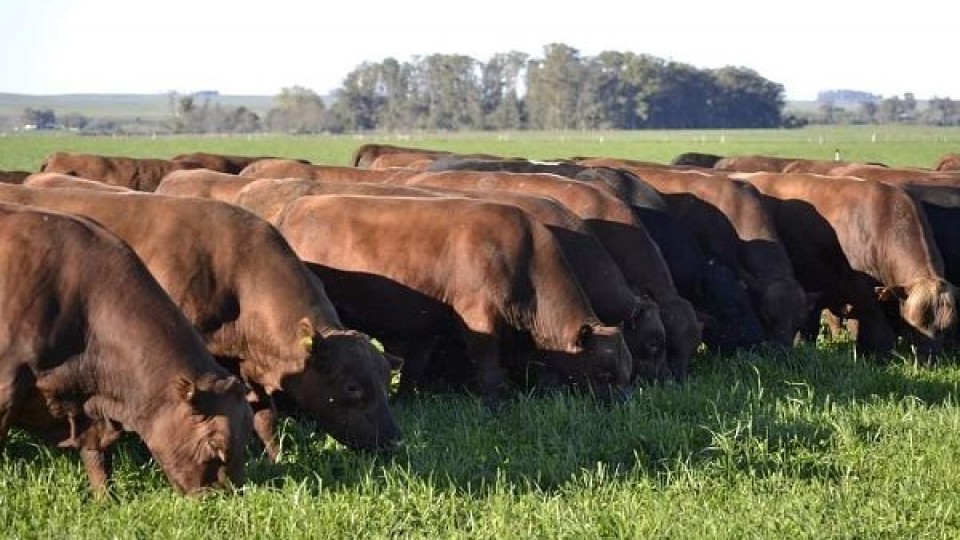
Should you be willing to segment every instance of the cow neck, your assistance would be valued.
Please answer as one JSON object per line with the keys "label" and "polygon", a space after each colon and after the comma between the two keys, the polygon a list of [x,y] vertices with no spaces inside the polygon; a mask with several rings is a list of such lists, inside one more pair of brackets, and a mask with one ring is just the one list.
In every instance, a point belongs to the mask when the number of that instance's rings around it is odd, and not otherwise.
{"label": "cow neck", "polygon": [[[871,262],[872,275],[883,284],[908,286],[921,280],[929,279],[942,280],[944,274],[942,258],[934,242],[930,226],[925,215],[909,195],[899,188],[880,183],[874,182],[868,185],[874,193],[870,200],[880,203],[859,205],[857,214],[862,221],[857,228],[859,234],[863,234],[864,230],[878,235],[874,242],[875,248]],[[864,215],[863,211],[872,208],[874,214]]]}
{"label": "cow neck", "polygon": [[[534,228],[534,253],[530,275],[538,277],[533,281],[536,310],[532,320],[516,321],[529,329],[538,347],[545,349],[575,352],[580,330],[583,325],[599,326],[600,322],[586,298],[585,294],[571,271],[556,242],[546,229]],[[529,310],[517,310],[518,312],[507,314],[508,319],[529,318]]]}
{"label": "cow neck", "polygon": [[102,272],[113,277],[109,283],[88,284],[98,292],[92,294],[88,318],[90,329],[87,356],[93,364],[98,394],[114,401],[121,406],[114,409],[126,412],[125,417],[114,419],[139,432],[149,427],[149,422],[170,399],[176,380],[181,377],[194,382],[203,374],[218,373],[218,368],[203,346],[199,337],[156,283],[150,278],[147,288],[136,286],[142,280],[119,268],[104,268],[104,261],[98,260]]}

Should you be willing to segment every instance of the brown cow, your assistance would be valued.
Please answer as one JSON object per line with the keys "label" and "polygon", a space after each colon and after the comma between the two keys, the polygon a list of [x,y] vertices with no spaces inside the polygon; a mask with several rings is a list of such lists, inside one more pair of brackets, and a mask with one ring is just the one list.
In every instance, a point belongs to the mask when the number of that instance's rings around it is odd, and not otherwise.
{"label": "brown cow", "polygon": [[271,458],[278,454],[273,431],[272,393],[286,394],[334,438],[354,448],[370,448],[392,443],[400,434],[387,402],[388,362],[361,333],[345,329],[320,284],[271,225],[244,209],[216,201],[138,193],[109,193],[84,190],[46,189],[0,185],[0,200],[30,204],[91,217],[127,242],[205,339],[208,349],[225,365],[242,375],[255,392],[251,397],[255,413],[255,427]]}
{"label": "brown cow", "polygon": [[914,182],[940,182],[949,183],[960,180],[960,173],[948,171],[934,171],[929,169],[913,168],[897,168],[866,164],[851,164],[837,167],[825,173],[830,176],[850,176],[865,179],[900,184]]}
{"label": "brown cow", "polygon": [[722,158],[714,164],[714,169],[727,171],[746,172],[781,172],[787,166],[795,162],[800,160],[800,158],[783,157],[760,155],[730,155]]}
{"label": "brown cow", "polygon": [[[662,379],[670,375],[665,359],[665,333],[657,305],[649,299],[636,297],[629,287],[616,264],[582,220],[553,199],[525,194],[493,190],[487,191],[444,188],[421,189],[403,186],[359,183],[325,182],[297,179],[261,179],[245,187],[236,198],[235,203],[251,210],[272,223],[276,222],[286,205],[300,197],[310,195],[358,195],[424,197],[430,198],[452,196],[486,200],[521,207],[553,233],[575,276],[600,320],[606,324],[622,324],[625,339],[634,361],[634,376],[650,380]],[[409,365],[411,359],[407,353],[405,359]]]}
{"label": "brown cow", "polygon": [[432,156],[426,157],[420,154],[394,153],[381,155],[374,159],[366,168],[374,170],[401,168],[420,170],[424,170],[437,160],[437,156]]}
{"label": "brown cow", "polygon": [[370,323],[384,325],[384,338],[436,335],[445,326],[459,327],[475,372],[476,389],[484,396],[493,396],[501,389],[506,375],[500,352],[515,335],[531,341],[549,372],[579,387],[587,387],[603,397],[629,387],[633,363],[620,329],[600,324],[550,232],[517,207],[461,198],[421,198],[319,195],[302,197],[290,203],[276,224],[300,256],[314,266],[334,294],[333,280],[353,279],[337,289],[346,296],[338,305],[350,304],[378,319]]}
{"label": "brown cow", "polygon": [[955,287],[944,279],[943,263],[924,213],[913,199],[902,189],[888,184],[806,174],[758,174],[743,176],[762,193],[792,258],[797,277],[808,291],[822,291],[820,305],[840,315],[851,305],[850,317],[858,320],[857,345],[866,351],[887,352],[894,346],[895,330],[888,323],[881,302],[898,300],[899,317],[890,318],[897,324],[905,323],[907,334],[925,355],[939,350],[944,332],[956,323]]}
{"label": "brown cow", "polygon": [[636,295],[650,297],[659,305],[663,322],[667,333],[667,357],[675,376],[685,377],[688,371],[689,361],[701,342],[701,328],[692,305],[679,295],[668,268],[658,247],[628,206],[618,198],[597,187],[551,174],[533,174],[498,172],[447,171],[423,173],[406,179],[401,178],[390,182],[421,187],[445,187],[490,190],[502,190],[551,197],[558,201],[584,220],[616,262],[627,282]]}
{"label": "brown cow", "polygon": [[173,485],[185,493],[244,481],[244,449],[252,429],[252,413],[244,398],[245,386],[217,364],[205,349],[200,337],[126,244],[89,220],[21,205],[0,203],[0,236],[5,242],[0,254],[0,336],[0,442],[14,425],[36,433],[58,446],[78,448],[93,488],[99,494],[105,493],[110,474],[109,448],[125,430],[137,433]]}
{"label": "brown cow", "polygon": [[42,173],[33,173],[22,182],[22,185],[39,188],[60,188],[83,189],[112,192],[132,192],[136,190],[108,184],[95,180],[91,180],[75,176],[59,173]]}
{"label": "brown cow", "polygon": [[663,194],[671,211],[696,235],[706,253],[735,271],[744,282],[753,301],[755,311],[767,334],[767,339],[777,344],[788,346],[792,345],[812,306],[804,290],[796,280],[789,256],[779,237],[775,225],[764,208],[759,194],[754,188],[722,176],[709,174],[705,172],[625,167]]}
{"label": "brown cow", "polygon": [[[238,155],[220,154],[201,152],[193,152],[191,153],[180,154],[171,158],[171,161],[194,163],[198,164],[203,168],[219,172],[230,174],[237,174],[244,168],[254,162],[264,159],[276,159],[276,156],[254,156]],[[296,160],[302,163],[310,163],[306,160]]]}
{"label": "brown cow", "polygon": [[40,172],[56,172],[103,182],[140,191],[152,192],[164,176],[175,170],[200,168],[200,164],[192,162],[147,158],[120,157],[81,153],[54,152],[41,163]]}
{"label": "brown cow", "polygon": [[278,159],[274,160],[263,160],[253,164],[241,171],[240,176],[252,178],[294,178],[333,181],[362,181],[379,182],[389,178],[411,176],[421,171],[403,169],[377,170],[340,166],[301,164],[291,160]]}
{"label": "brown cow", "polygon": [[153,193],[179,197],[193,197],[210,199],[228,202],[232,202],[240,190],[255,179],[250,177],[243,177],[236,174],[219,172],[206,169],[174,171],[163,178]]}
{"label": "brown cow", "polygon": [[940,157],[935,166],[934,165],[934,170],[939,171],[960,171],[960,154],[954,153],[949,153]]}

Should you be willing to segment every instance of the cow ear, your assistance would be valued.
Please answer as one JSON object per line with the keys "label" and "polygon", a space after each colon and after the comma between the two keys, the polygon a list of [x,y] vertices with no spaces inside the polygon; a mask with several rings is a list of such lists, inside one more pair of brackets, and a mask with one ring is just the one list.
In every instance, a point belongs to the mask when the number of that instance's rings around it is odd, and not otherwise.
{"label": "cow ear", "polygon": [[184,401],[189,402],[193,400],[197,393],[197,388],[195,383],[185,377],[180,376],[175,383],[175,390],[178,397]]}
{"label": "cow ear", "polygon": [[901,300],[906,299],[906,292],[904,287],[900,286],[891,286],[889,287],[876,287],[875,290],[879,301],[886,301],[894,299]]}
{"label": "cow ear", "polygon": [[297,337],[298,344],[308,353],[312,353],[316,344],[314,342],[315,329],[311,321],[307,318],[303,318],[298,322]]}

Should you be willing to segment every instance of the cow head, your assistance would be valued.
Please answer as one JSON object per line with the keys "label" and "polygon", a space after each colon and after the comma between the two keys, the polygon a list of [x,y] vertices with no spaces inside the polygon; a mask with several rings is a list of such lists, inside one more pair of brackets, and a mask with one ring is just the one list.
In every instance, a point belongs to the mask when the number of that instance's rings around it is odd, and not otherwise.
{"label": "cow head", "polygon": [[658,299],[662,322],[666,332],[666,360],[673,377],[677,380],[684,380],[689,373],[689,367],[691,359],[702,341],[703,327],[691,303],[687,300],[679,296]]}
{"label": "cow head", "polygon": [[899,311],[902,319],[909,327],[912,340],[921,354],[928,356],[938,352],[942,344],[944,333],[957,323],[956,299],[956,288],[947,281],[940,279],[919,279],[905,286],[878,287],[876,291],[881,302],[895,300],[899,302]]}
{"label": "cow head", "polygon": [[635,297],[632,312],[622,323],[623,334],[628,349],[633,359],[633,378],[639,378],[647,380],[659,380],[670,376],[670,370],[666,362],[666,335],[659,306],[647,297]]}
{"label": "cow head", "polygon": [[704,269],[701,282],[701,294],[697,307],[709,316],[708,320],[714,323],[705,325],[703,339],[707,346],[718,352],[725,352],[740,347],[751,347],[762,342],[764,338],[763,329],[748,297],[746,288],[730,268],[711,259]]}
{"label": "cow head", "polygon": [[754,285],[760,294],[759,300],[755,306],[757,315],[766,331],[768,340],[778,345],[792,347],[797,334],[813,306],[813,297],[807,295],[803,288],[793,278],[781,278],[764,282],[760,281]]}
{"label": "cow head", "polygon": [[339,330],[322,335],[317,333],[308,319],[302,319],[299,330],[299,343],[307,359],[303,372],[286,375],[281,383],[284,390],[333,438],[353,449],[372,449],[389,446],[397,441],[401,434],[389,405],[388,392],[391,369],[399,369],[399,359],[383,352],[364,334],[351,330]]}
{"label": "cow head", "polygon": [[628,395],[634,366],[633,359],[627,346],[622,331],[619,327],[603,326],[597,323],[588,323],[580,325],[573,348],[566,352],[550,351],[544,354],[548,368],[561,381],[576,388],[585,390],[602,399],[618,398]]}
{"label": "cow head", "polygon": [[177,379],[167,393],[171,398],[156,408],[156,413],[139,433],[173,485],[184,493],[194,493],[208,487],[241,486],[244,480],[245,447],[252,433],[252,412],[245,398],[247,387],[236,377],[216,377],[208,375],[194,380],[183,377]]}

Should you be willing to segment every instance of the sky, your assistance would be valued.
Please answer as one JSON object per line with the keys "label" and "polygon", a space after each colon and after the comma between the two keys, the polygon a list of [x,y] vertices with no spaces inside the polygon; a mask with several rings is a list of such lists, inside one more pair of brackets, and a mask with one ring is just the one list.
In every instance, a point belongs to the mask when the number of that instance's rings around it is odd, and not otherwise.
{"label": "sky", "polygon": [[540,58],[547,43],[563,43],[578,50],[583,58],[609,50],[651,55],[703,68],[746,67],[784,86],[787,100],[814,100],[820,90],[843,89],[866,91],[886,97],[912,92],[916,98],[945,97],[960,99],[960,72],[957,55],[960,36],[960,4],[946,0],[874,3],[816,0],[797,2],[738,0],[585,0],[481,0],[472,2],[411,0],[313,0],[0,0],[0,92],[36,94],[93,93],[157,93],[213,90],[232,95],[275,95],[284,87],[299,85],[324,95],[340,86],[345,76],[364,61],[378,62],[391,57],[401,62],[436,53],[464,54],[484,62],[497,52],[521,51]]}

